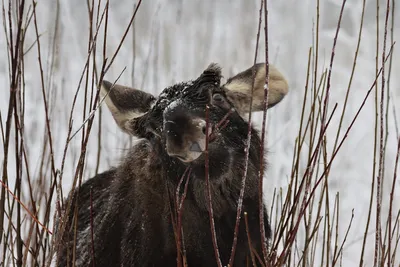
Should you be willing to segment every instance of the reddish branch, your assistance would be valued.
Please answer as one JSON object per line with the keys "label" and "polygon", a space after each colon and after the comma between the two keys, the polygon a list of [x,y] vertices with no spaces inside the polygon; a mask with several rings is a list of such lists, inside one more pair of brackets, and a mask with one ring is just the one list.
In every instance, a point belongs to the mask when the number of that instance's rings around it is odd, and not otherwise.
{"label": "reddish branch", "polygon": [[3,188],[19,203],[25,210],[34,221],[39,225],[47,232],[51,235],[52,235],[52,232],[43,224],[39,221],[36,217],[24,204],[21,200],[17,198],[4,182],[1,179],[0,182],[2,184],[2,188]]}
{"label": "reddish branch", "polygon": [[210,186],[209,175],[209,156],[208,152],[209,138],[209,107],[207,104],[206,109],[206,139],[205,152],[204,150],[205,156],[205,173],[206,187],[208,203],[209,207],[208,212],[209,210],[209,215],[211,231],[213,245],[216,259],[218,266],[218,267],[222,267],[221,259],[220,258],[216,236],[214,220],[212,204],[211,190]]}
{"label": "reddish branch", "polygon": [[[5,131],[4,148],[3,172],[2,177],[5,184],[8,183],[8,153],[10,136],[12,117],[14,109],[16,109],[16,95],[20,72],[18,70],[20,66],[21,62],[20,55],[24,54],[21,52],[23,48],[21,47],[22,43],[21,41],[22,37],[22,23],[24,11],[25,4],[24,0],[20,2],[17,20],[18,21],[16,39],[14,45],[13,38],[13,33],[11,13],[11,7],[12,1],[9,2],[9,8],[8,12],[9,18],[9,28],[10,42],[9,49],[11,61],[11,74],[9,103],[8,107]],[[0,228],[3,232],[4,229],[3,226],[4,222],[5,206],[6,191],[3,186],[1,190],[0,201]],[[1,243],[3,235],[1,233],[0,238],[0,243]]]}
{"label": "reddish branch", "polygon": [[[257,35],[256,46],[252,72],[252,82],[251,95],[249,107],[248,129],[247,136],[245,154],[245,164],[244,171],[242,179],[240,194],[239,196],[237,210],[235,228],[230,258],[229,262],[229,266],[233,266],[233,264],[237,243],[237,237],[241,216],[243,200],[246,180],[248,168],[249,155],[251,140],[251,134],[252,126],[251,122],[252,116],[253,96],[254,94],[255,72],[255,67],[257,60],[259,41],[260,37],[260,33],[262,18],[262,13],[263,1],[261,1],[261,6],[259,12],[259,19]],[[259,191],[263,189],[259,187]],[[261,209],[263,207],[261,204]]]}
{"label": "reddish branch", "polygon": [[[265,55],[266,73],[264,90],[263,113],[262,129],[261,138],[260,157],[263,158],[264,154],[265,137],[266,127],[266,121],[268,97],[269,81],[269,63],[268,40],[268,17],[267,0],[264,0],[264,15],[265,25],[264,29],[265,37]],[[260,229],[262,248],[265,263],[267,264],[267,242],[265,232],[264,218],[263,199],[263,188],[264,166],[264,161],[261,161],[259,171],[259,211],[260,225]]]}
{"label": "reddish branch", "polygon": [[[382,67],[378,73],[373,83],[368,91],[348,128],[345,133],[337,148],[334,152],[331,158],[323,172],[320,176],[316,182],[309,195],[310,195],[305,203],[299,213],[298,220],[295,226],[289,233],[288,241],[285,242],[285,247],[283,251],[280,255],[277,261],[277,265],[282,264],[287,256],[287,251],[293,242],[299,226],[301,219],[305,212],[306,206],[307,208],[316,190],[323,179],[326,173],[329,169],[333,161],[348,135],[359,115],[364,106],[380,75],[382,71]],[[393,45],[392,45],[387,57],[386,57],[385,61],[388,59],[392,52]],[[326,129],[330,121],[330,118],[324,128]],[[294,203],[297,203],[296,197]],[[294,212],[292,209],[291,213]],[[304,176],[303,179],[304,181]]]}
{"label": "reddish branch", "polygon": [[[397,168],[399,163],[400,149],[400,136],[398,139],[398,144],[396,157],[395,161],[393,178],[392,182],[392,186],[390,194],[390,199],[389,214],[388,218],[389,230],[388,236],[389,234],[388,245],[388,266],[390,266],[391,260],[391,247],[392,239],[394,235],[394,231],[395,227],[393,228],[392,227],[392,221],[393,203],[395,191],[395,187],[397,179]],[[391,232],[392,228],[393,230],[393,234]]]}
{"label": "reddish branch", "polygon": [[[184,246],[182,248],[182,241],[183,237],[182,232],[183,232],[181,220],[182,218],[183,207],[183,203],[186,197],[189,180],[191,175],[191,171],[192,171],[190,167],[187,167],[178,184],[175,197],[176,199],[175,208],[177,219],[177,224],[175,228],[175,233],[177,245],[177,266],[180,267],[182,266],[182,258],[186,258]],[[181,198],[180,195],[179,191],[180,193],[181,186],[186,175],[187,174],[184,190],[184,191]]]}

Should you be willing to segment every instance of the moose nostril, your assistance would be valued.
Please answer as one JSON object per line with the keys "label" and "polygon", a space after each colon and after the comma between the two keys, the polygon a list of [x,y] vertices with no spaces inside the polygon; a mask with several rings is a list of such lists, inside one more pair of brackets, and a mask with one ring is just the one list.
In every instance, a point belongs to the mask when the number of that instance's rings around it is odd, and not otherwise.
{"label": "moose nostril", "polygon": [[206,130],[207,130],[205,125],[204,127],[203,125],[202,130],[203,134],[206,135]]}

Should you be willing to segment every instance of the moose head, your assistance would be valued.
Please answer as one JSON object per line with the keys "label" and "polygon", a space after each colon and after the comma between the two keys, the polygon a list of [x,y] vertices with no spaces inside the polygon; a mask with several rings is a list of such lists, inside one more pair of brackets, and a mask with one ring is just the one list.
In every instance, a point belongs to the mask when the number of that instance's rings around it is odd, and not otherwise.
{"label": "moose head", "polygon": [[[198,78],[192,81],[180,83],[164,89],[158,97],[140,90],[103,81],[101,88],[101,95],[105,97],[105,101],[119,127],[125,132],[139,138],[145,138],[160,149],[159,153],[181,162],[204,166],[204,152],[208,141],[209,161],[218,162],[218,166],[227,166],[226,162],[229,158],[230,148],[242,155],[248,127],[246,115],[250,110],[254,112],[263,110],[264,92],[264,87],[266,75],[266,64],[259,63],[229,79],[221,86],[221,68],[216,64],[210,64]],[[272,107],[282,100],[288,91],[288,84],[281,74],[275,67],[270,65],[269,72],[269,90],[267,108]]]}

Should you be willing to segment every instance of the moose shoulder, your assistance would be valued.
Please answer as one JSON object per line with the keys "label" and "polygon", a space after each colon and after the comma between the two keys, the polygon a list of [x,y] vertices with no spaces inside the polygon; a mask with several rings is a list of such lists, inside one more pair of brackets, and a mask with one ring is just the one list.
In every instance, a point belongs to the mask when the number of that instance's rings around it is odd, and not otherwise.
{"label": "moose shoulder", "polygon": [[[230,257],[234,233],[237,206],[246,162],[245,150],[248,131],[247,115],[252,102],[252,112],[263,111],[266,65],[260,63],[234,76],[221,86],[221,68],[213,63],[195,80],[176,84],[163,90],[157,97],[143,91],[104,81],[101,86],[101,93],[118,126],[125,132],[139,139],[117,167],[89,179],[75,193],[68,196],[72,204],[62,223],[58,222],[58,237],[57,260],[58,266],[143,266],[177,266],[177,232],[181,234],[180,250],[184,251],[188,266],[217,266],[212,239],[209,216],[209,204],[206,187],[206,170],[209,178],[216,237],[222,263],[227,264]],[[258,192],[258,167],[265,158],[260,155],[261,142],[257,131],[252,128],[247,174],[242,211],[247,213],[252,251],[262,256],[260,232]],[[269,94],[267,106],[271,107],[281,101],[288,92],[288,84],[280,72],[270,64],[269,73]],[[250,252],[246,229],[242,218],[239,228],[237,245],[234,261],[234,266],[245,266],[250,257]],[[185,195],[178,220],[176,194]],[[264,216],[266,237],[271,238],[271,230],[267,215]],[[204,166],[207,146],[208,168]],[[174,231],[179,220],[181,231]]]}

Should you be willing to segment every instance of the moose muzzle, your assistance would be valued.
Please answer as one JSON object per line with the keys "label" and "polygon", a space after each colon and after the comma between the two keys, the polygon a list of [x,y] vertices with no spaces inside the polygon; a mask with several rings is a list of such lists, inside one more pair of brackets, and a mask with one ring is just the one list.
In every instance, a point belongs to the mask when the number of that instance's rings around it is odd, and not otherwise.
{"label": "moose muzzle", "polygon": [[[174,110],[170,110],[164,114],[164,129],[166,149],[169,156],[176,157],[185,162],[190,162],[196,160],[205,151],[206,143],[206,121],[203,119],[189,114],[180,110],[176,109]],[[210,129],[207,133],[211,133]]]}

